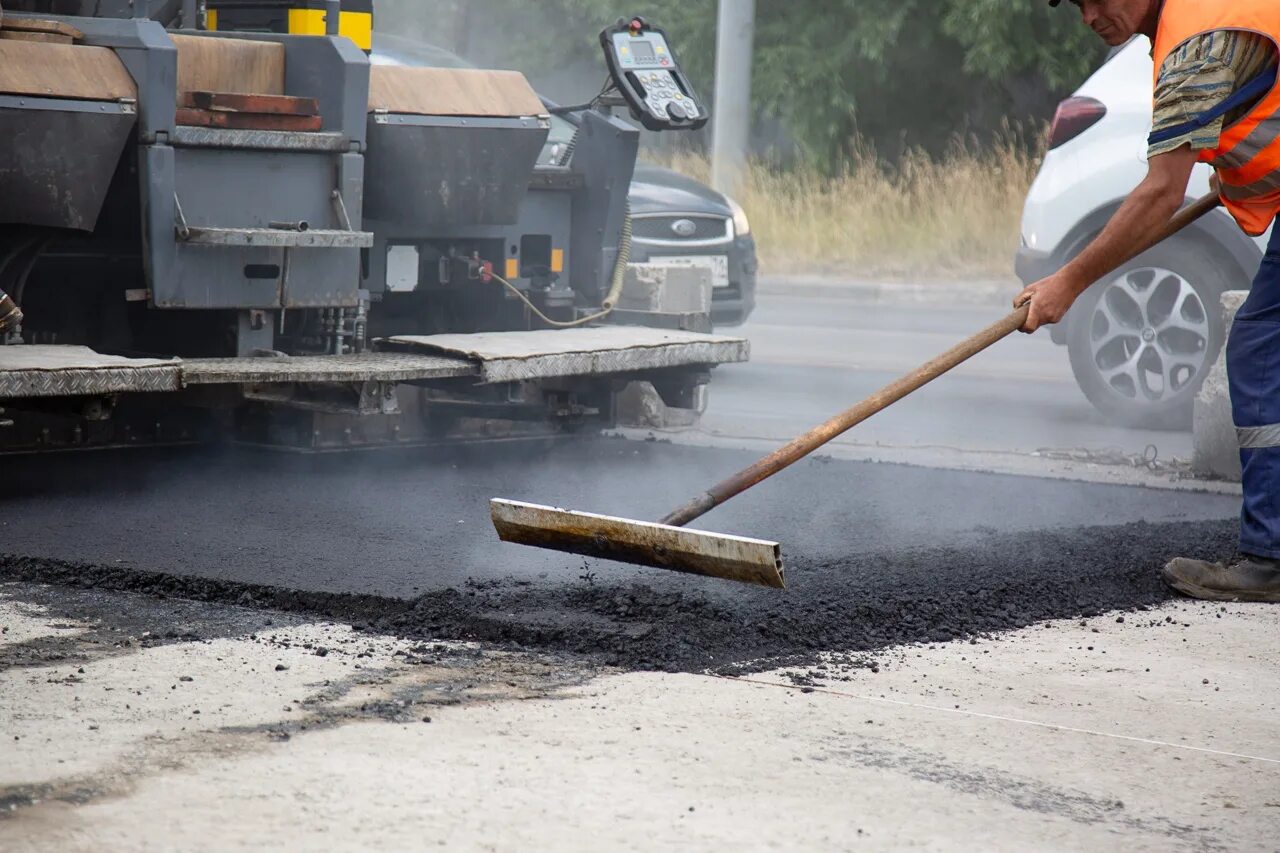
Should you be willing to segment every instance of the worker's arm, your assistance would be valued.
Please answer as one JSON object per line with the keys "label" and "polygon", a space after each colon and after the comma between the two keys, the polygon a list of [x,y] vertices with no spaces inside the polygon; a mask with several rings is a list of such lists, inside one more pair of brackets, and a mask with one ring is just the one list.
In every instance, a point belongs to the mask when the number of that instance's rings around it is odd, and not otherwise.
{"label": "worker's arm", "polygon": [[1015,308],[1030,299],[1030,312],[1022,331],[1030,334],[1042,326],[1059,322],[1077,298],[1092,284],[1120,267],[1140,248],[1156,237],[1182,205],[1190,176],[1199,156],[1187,145],[1150,158],[1148,176],[1129,196],[1096,239],[1081,253],[1056,273],[1025,288],[1014,300]]}

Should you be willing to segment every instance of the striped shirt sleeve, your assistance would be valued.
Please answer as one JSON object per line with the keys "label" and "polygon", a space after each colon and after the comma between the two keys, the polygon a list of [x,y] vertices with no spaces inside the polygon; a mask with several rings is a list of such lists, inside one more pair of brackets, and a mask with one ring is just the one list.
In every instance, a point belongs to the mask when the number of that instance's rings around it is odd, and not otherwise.
{"label": "striped shirt sleeve", "polygon": [[[1152,132],[1158,132],[1190,122],[1217,106],[1276,61],[1276,49],[1270,39],[1252,32],[1221,30],[1194,37],[1181,44],[1166,60],[1157,79]],[[1197,151],[1217,147],[1223,129],[1248,111],[1247,107],[1184,134],[1149,145],[1148,158],[1187,145]]]}

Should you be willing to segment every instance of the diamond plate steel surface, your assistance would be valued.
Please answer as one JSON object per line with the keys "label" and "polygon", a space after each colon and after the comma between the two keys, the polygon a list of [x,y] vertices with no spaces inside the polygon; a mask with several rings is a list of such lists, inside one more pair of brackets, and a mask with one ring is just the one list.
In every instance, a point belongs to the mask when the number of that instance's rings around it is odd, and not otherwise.
{"label": "diamond plate steel surface", "polygon": [[609,326],[593,328],[423,336],[398,336],[379,342],[383,347],[445,353],[468,357],[478,362],[481,382],[494,383],[559,377],[615,374],[667,368],[699,366],[746,361],[749,357],[749,342],[742,338],[642,327]]}
{"label": "diamond plate steel surface", "polygon": [[408,381],[426,379],[473,376],[478,373],[476,366],[467,359],[418,353],[366,353],[340,356],[328,355],[270,358],[189,359],[182,362],[181,370],[183,385],[233,384],[246,383],[251,384],[305,382]]}
{"label": "diamond plate steel surface", "polygon": [[180,367],[178,360],[133,359],[98,354],[85,346],[14,345],[0,347],[0,399],[97,395],[130,392],[167,392],[179,390],[181,386]]}

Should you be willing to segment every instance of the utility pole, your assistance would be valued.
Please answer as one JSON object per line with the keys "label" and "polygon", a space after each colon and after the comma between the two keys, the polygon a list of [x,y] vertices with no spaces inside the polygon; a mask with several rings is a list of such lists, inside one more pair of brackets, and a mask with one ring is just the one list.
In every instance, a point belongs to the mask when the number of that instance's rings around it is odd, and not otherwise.
{"label": "utility pole", "polygon": [[719,0],[718,9],[712,164],[712,183],[714,188],[725,193],[734,193],[745,167],[749,141],[751,110],[751,75],[753,59],[755,0]]}

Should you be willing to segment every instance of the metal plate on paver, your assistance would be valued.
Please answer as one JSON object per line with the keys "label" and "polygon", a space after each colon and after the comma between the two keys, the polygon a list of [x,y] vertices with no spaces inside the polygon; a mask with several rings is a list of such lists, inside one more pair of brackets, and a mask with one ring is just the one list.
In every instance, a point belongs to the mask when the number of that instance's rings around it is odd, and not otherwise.
{"label": "metal plate on paver", "polygon": [[352,144],[344,134],[337,133],[231,129],[185,126],[179,125],[170,130],[170,141],[173,145],[181,147],[230,148],[248,149],[329,152],[347,152]]}
{"label": "metal plate on paver", "polygon": [[192,227],[177,235],[181,242],[200,245],[251,247],[314,248],[368,248],[373,245],[374,235],[370,232],[323,229],[313,229],[302,231],[250,228]]}
{"label": "metal plate on paver", "polygon": [[422,336],[398,336],[378,341],[380,349],[416,350],[465,356],[477,362],[482,383],[494,383],[556,377],[623,373],[677,367],[742,362],[749,358],[749,343],[746,339],[673,330],[639,327],[608,326],[592,328]]}
{"label": "metal plate on paver", "polygon": [[254,384],[308,382],[406,381],[473,376],[478,373],[476,366],[468,359],[419,353],[398,353],[368,353],[338,356],[329,355],[287,357],[199,359],[185,360],[182,364],[182,381],[184,385],[233,384],[245,383]]}
{"label": "metal plate on paver", "polygon": [[128,358],[101,354],[82,346],[41,345],[0,346],[0,398],[19,398],[94,395],[130,392],[164,392],[180,390],[180,362],[176,360]]}

